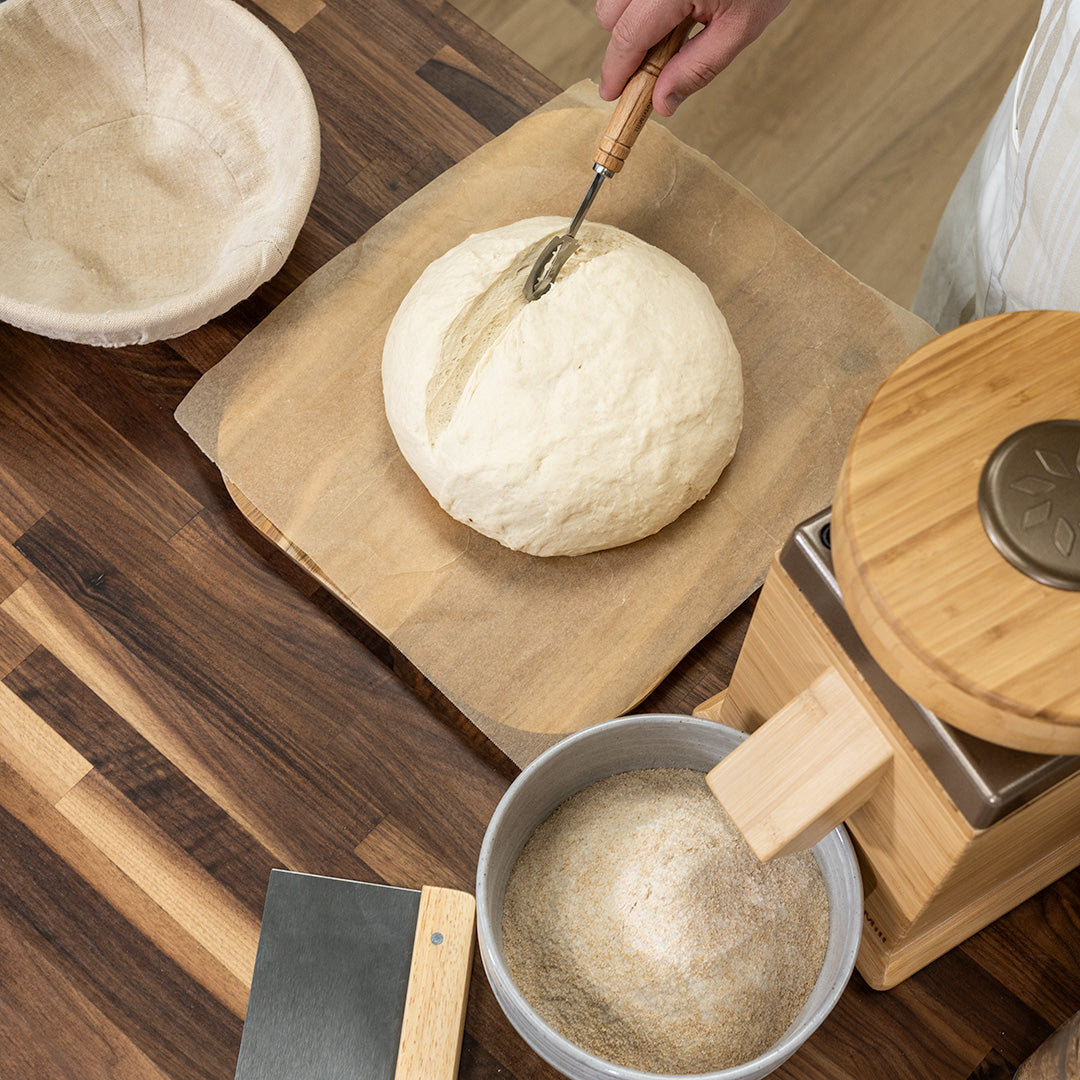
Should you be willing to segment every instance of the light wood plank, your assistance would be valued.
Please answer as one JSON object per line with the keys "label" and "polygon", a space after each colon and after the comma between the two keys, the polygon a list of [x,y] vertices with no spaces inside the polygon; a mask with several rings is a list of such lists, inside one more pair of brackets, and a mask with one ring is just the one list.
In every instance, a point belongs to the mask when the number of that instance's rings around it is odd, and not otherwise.
{"label": "light wood plank", "polygon": [[325,7],[323,0],[256,0],[260,8],[292,32],[297,32],[303,28],[305,24]]}
{"label": "light wood plank", "polygon": [[193,936],[170,916],[71,822],[29,786],[19,774],[0,761],[0,806],[29,829],[46,847],[55,853],[126,920],[234,1014],[243,1018],[250,982],[239,979],[208,951],[197,934]]}
{"label": "light wood plank", "polygon": [[32,572],[33,568],[29,566],[16,549],[2,537],[0,537],[0,599],[9,594],[26,580]]}
{"label": "light wood plank", "polygon": [[0,683],[0,758],[24,778],[28,784],[49,801],[55,803],[71,790],[92,768],[91,763],[78,753],[5,686]]}
{"label": "light wood plank", "polygon": [[259,921],[192,859],[102,779],[92,772],[56,803],[58,810],[152,899],[243,984],[250,984],[259,936]]}
{"label": "light wood plank", "polygon": [[[29,582],[0,605],[0,609],[45,646],[88,687],[275,856],[280,866],[298,870],[327,846],[327,821],[306,821],[302,803],[293,786],[275,775],[255,750],[241,748],[236,741],[214,729],[192,699],[175,690],[61,592],[44,581]],[[279,813],[267,814],[262,801],[271,795],[280,800]]]}

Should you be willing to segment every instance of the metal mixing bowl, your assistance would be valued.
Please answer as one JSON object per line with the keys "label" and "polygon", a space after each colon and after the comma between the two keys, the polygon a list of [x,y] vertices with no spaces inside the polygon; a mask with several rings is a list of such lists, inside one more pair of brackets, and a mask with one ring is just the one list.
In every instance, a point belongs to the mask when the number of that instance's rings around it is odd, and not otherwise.
{"label": "metal mixing bowl", "polygon": [[[502,914],[507,883],[521,851],[537,827],[566,799],[594,782],[618,773],[649,768],[689,768],[706,772],[747,736],[713,721],[666,714],[643,714],[608,721],[565,738],[530,764],[506,792],[488,825],[479,860],[476,890],[478,941],[484,968],[498,1002],[517,1031],[540,1056],[571,1080],[654,1080],[658,1075],[616,1065],[584,1051],[551,1028],[524,999],[511,977],[503,951]],[[766,1051],[746,1064],[699,1075],[699,1080],[753,1080],[771,1073],[800,1047],[834,1007],[853,970],[863,919],[862,889],[854,851],[845,831],[837,828],[813,847],[827,892],[830,914],[829,940],[822,969],[806,1004],[781,1038]]]}

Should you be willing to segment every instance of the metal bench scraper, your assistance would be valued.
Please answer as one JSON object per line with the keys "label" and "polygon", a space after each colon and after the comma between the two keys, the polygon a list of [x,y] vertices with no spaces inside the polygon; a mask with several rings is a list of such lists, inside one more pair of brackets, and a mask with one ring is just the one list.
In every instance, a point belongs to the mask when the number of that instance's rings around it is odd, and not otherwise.
{"label": "metal bench scraper", "polygon": [[273,869],[268,886],[250,996],[235,1076],[239,1080],[453,1080],[458,1070],[475,932],[475,899],[471,894],[449,889],[424,887],[421,891]]}

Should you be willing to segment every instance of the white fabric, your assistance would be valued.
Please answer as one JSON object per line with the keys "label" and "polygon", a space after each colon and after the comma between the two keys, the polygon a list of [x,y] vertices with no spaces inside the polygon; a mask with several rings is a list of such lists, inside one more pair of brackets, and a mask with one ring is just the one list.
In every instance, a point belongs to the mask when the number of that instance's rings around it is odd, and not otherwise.
{"label": "white fabric", "polygon": [[48,336],[98,345],[123,345],[172,337],[193,329],[232,307],[280,269],[308,213],[319,171],[319,123],[309,87],[296,62],[274,33],[233,0],[8,0],[0,5],[0,128],[4,133],[4,152],[0,159],[0,319]]}
{"label": "white fabric", "polygon": [[1070,0],[1045,0],[1035,35],[1017,73],[950,200],[934,241],[912,309],[942,332],[972,319],[1013,310],[1032,309],[1080,310],[1080,4]]}

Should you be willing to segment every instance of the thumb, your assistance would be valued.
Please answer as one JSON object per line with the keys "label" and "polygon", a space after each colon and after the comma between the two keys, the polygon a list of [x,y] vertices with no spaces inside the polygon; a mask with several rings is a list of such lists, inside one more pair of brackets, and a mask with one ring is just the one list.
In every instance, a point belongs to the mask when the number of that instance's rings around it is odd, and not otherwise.
{"label": "thumb", "polygon": [[748,44],[759,35],[749,27],[729,17],[721,16],[715,18],[689,39],[661,71],[654,89],[653,102],[655,110],[663,116],[670,116],[687,97],[708,85],[735,57]]}

